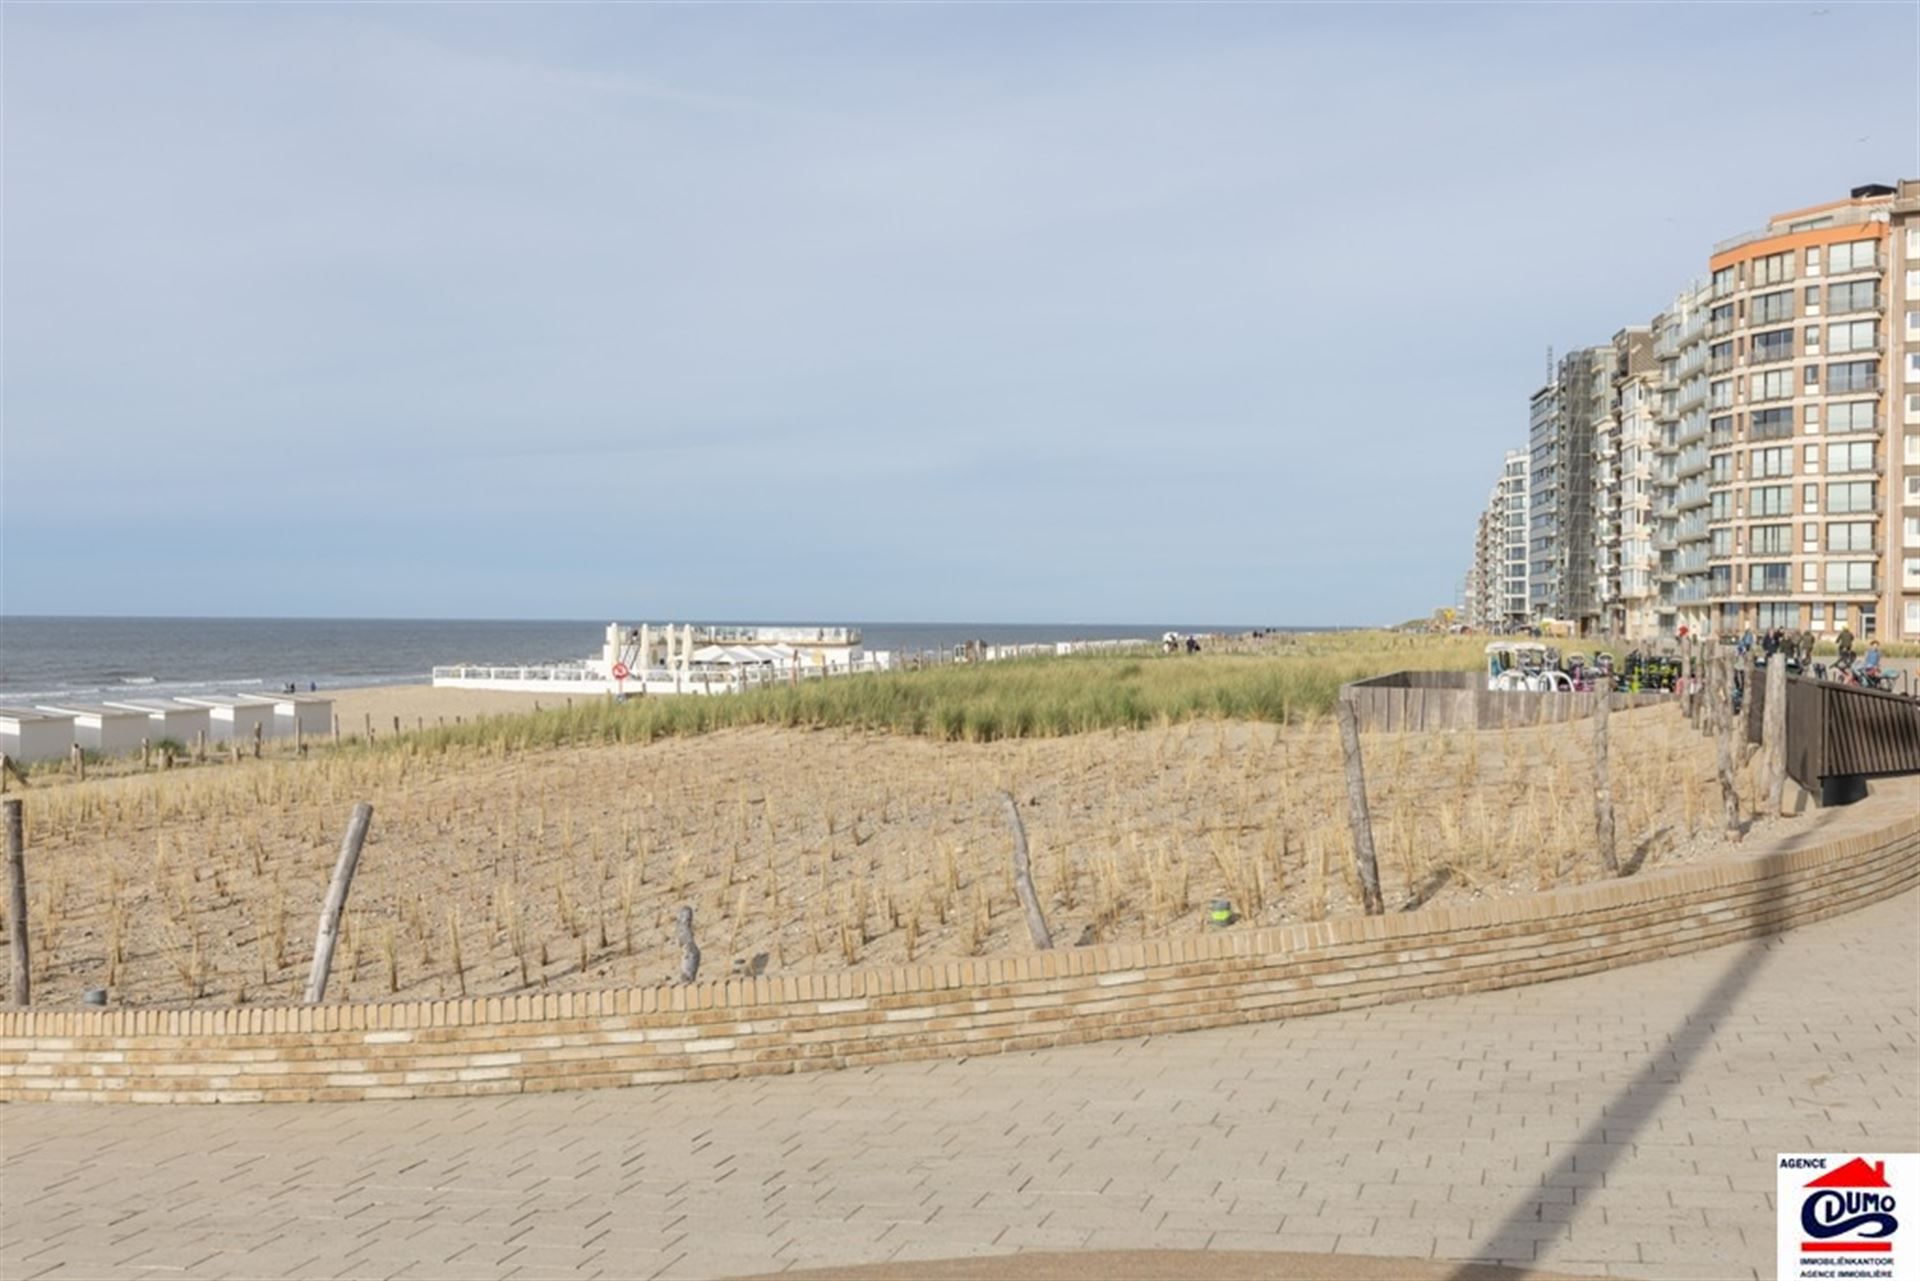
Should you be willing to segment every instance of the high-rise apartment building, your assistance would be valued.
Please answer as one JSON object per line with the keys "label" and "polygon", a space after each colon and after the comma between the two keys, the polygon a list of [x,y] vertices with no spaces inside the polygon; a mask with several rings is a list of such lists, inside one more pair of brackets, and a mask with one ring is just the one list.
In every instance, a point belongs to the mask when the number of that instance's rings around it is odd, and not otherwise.
{"label": "high-rise apartment building", "polygon": [[1709,587],[1715,632],[1780,627],[1876,634],[1889,614],[1887,483],[1889,239],[1893,188],[1872,185],[1855,188],[1848,199],[1780,215],[1759,230],[1719,244],[1710,261],[1708,437],[1711,506]]}
{"label": "high-rise apartment building", "polygon": [[1582,348],[1565,354],[1554,369],[1551,381],[1533,395],[1529,423],[1529,601],[1532,620],[1573,620],[1585,626],[1598,616],[1595,588],[1595,496],[1594,486],[1595,366],[1601,362],[1600,349]]}
{"label": "high-rise apartment building", "polygon": [[1584,629],[1615,637],[1651,635],[1653,612],[1653,460],[1657,436],[1654,414],[1657,375],[1651,327],[1637,326],[1619,331],[1609,347],[1596,349],[1589,400],[1593,423],[1594,561],[1595,610]]}
{"label": "high-rise apartment building", "polygon": [[[1682,291],[1648,327],[1623,329],[1609,346],[1570,352],[1530,399],[1524,592],[1529,620],[1571,619],[1582,632],[1620,637],[1781,627],[1920,640],[1920,180],[1857,187],[1844,199],[1777,216],[1763,227],[1714,246],[1706,279]],[[1483,601],[1490,593],[1485,530],[1476,546]]]}
{"label": "high-rise apartment building", "polygon": [[1529,456],[1526,450],[1509,450],[1503,462],[1503,468],[1476,523],[1474,552],[1464,595],[1465,621],[1476,629],[1507,632],[1525,626],[1529,620],[1528,581],[1528,504]]}
{"label": "high-rise apartment building", "polygon": [[1887,403],[1899,413],[1888,438],[1888,506],[1899,518],[1888,520],[1890,551],[1885,563],[1889,581],[1890,610],[1886,622],[1887,634],[1906,641],[1920,641],[1920,180],[1901,181],[1892,204],[1889,246],[1893,260],[1887,277],[1895,300],[1888,317],[1893,350],[1889,368],[1896,381]]}

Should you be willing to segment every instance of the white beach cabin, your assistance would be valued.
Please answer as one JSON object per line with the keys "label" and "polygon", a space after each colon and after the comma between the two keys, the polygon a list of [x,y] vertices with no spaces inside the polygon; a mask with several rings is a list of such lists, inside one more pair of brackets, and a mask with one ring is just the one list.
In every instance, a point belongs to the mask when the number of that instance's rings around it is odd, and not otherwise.
{"label": "white beach cabin", "polygon": [[146,734],[154,744],[167,739],[183,747],[192,747],[198,736],[204,734],[211,740],[210,715],[208,708],[189,705],[165,698],[109,700],[106,706],[142,713],[150,719]]}
{"label": "white beach cabin", "polygon": [[296,726],[300,737],[324,736],[331,733],[333,701],[323,696],[296,693],[266,696],[274,706],[274,721],[268,732],[283,738],[295,738]]}
{"label": "white beach cabin", "polygon": [[15,760],[30,761],[62,758],[68,755],[74,743],[74,719],[70,717],[29,708],[0,707],[0,752]]}
{"label": "white beach cabin", "polygon": [[178,701],[193,706],[207,708],[210,719],[210,739],[215,742],[242,741],[252,740],[257,724],[263,736],[273,736],[275,729],[275,705],[273,701],[255,696],[200,695],[181,697]]}
{"label": "white beach cabin", "polygon": [[143,739],[151,738],[150,718],[142,712],[97,704],[72,703],[39,705],[38,711],[71,717],[73,725],[73,741],[83,748],[107,754],[125,754],[139,751]]}

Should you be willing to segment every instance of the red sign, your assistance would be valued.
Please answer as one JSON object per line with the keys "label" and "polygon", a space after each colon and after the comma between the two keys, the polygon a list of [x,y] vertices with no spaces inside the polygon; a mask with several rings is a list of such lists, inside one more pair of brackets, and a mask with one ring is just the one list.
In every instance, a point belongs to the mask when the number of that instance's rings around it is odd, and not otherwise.
{"label": "red sign", "polygon": [[612,675],[616,680],[625,680],[630,674],[630,670],[624,662],[616,662],[611,669]]}

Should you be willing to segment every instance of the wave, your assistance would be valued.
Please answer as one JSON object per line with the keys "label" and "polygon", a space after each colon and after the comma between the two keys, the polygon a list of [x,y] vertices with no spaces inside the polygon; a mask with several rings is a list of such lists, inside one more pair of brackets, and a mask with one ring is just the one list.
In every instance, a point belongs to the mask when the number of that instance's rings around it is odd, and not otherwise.
{"label": "wave", "polygon": [[156,683],[157,678],[152,676],[123,677],[120,684],[132,686],[148,686]]}

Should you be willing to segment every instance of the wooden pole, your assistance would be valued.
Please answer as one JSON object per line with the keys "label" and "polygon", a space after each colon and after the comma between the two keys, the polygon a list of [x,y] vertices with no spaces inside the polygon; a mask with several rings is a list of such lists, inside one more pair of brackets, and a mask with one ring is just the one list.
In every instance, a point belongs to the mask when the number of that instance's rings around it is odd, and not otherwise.
{"label": "wooden pole", "polygon": [[31,1004],[28,905],[23,855],[24,847],[22,802],[14,797],[4,802],[4,815],[9,905],[8,921],[10,941],[13,1004],[22,1007]]}
{"label": "wooden pole", "polygon": [[370,712],[363,713],[364,719],[364,728],[367,739],[371,741],[373,733],[372,729]]}
{"label": "wooden pole", "polygon": [[332,738],[335,745],[339,744],[341,738],[340,719],[337,713],[332,716]]}
{"label": "wooden pole", "polygon": [[1361,884],[1365,912],[1370,915],[1382,914],[1384,910],[1372,832],[1356,713],[1350,693],[1343,690],[1336,700],[1336,713],[1343,752],[1355,862]]}
{"label": "wooden pole", "polygon": [[1713,699],[1716,731],[1717,769],[1726,821],[1725,832],[1729,839],[1737,842],[1741,836],[1738,798],[1734,769],[1734,746],[1733,742],[1735,719],[1732,708],[1733,677],[1732,658],[1722,655],[1715,660],[1716,687]]}
{"label": "wooden pole", "polygon": [[83,748],[77,743],[73,743],[70,749],[70,762],[78,780],[85,781],[85,762]]}
{"label": "wooden pole", "polygon": [[1609,874],[1619,875],[1614,811],[1609,778],[1609,726],[1611,693],[1603,689],[1598,694],[1594,717],[1594,735],[1593,746],[1595,778],[1596,833],[1603,865]]}
{"label": "wooden pole", "polygon": [[143,772],[151,766],[151,749],[149,737],[143,736],[141,740],[140,754],[141,758],[141,765]]}
{"label": "wooden pole", "polygon": [[320,916],[310,977],[305,992],[305,1003],[316,1004],[323,1000],[339,930],[340,920],[373,813],[370,803],[360,802],[355,806]]}
{"label": "wooden pole", "polygon": [[1768,660],[1763,711],[1762,736],[1766,770],[1767,794],[1766,803],[1771,813],[1784,814],[1786,771],[1787,667],[1784,649]]}
{"label": "wooden pole", "polygon": [[194,754],[195,762],[203,762],[205,758],[206,730],[196,731]]}
{"label": "wooden pole", "polygon": [[263,723],[259,721],[254,721],[252,737],[252,754],[255,759],[259,759],[262,754],[264,731]]}
{"label": "wooden pole", "polygon": [[1038,950],[1050,950],[1054,944],[1032,881],[1028,841],[1014,798],[1010,792],[1002,791],[1002,798],[1014,839],[1013,862],[1016,893],[1021,903],[1033,944]]}

